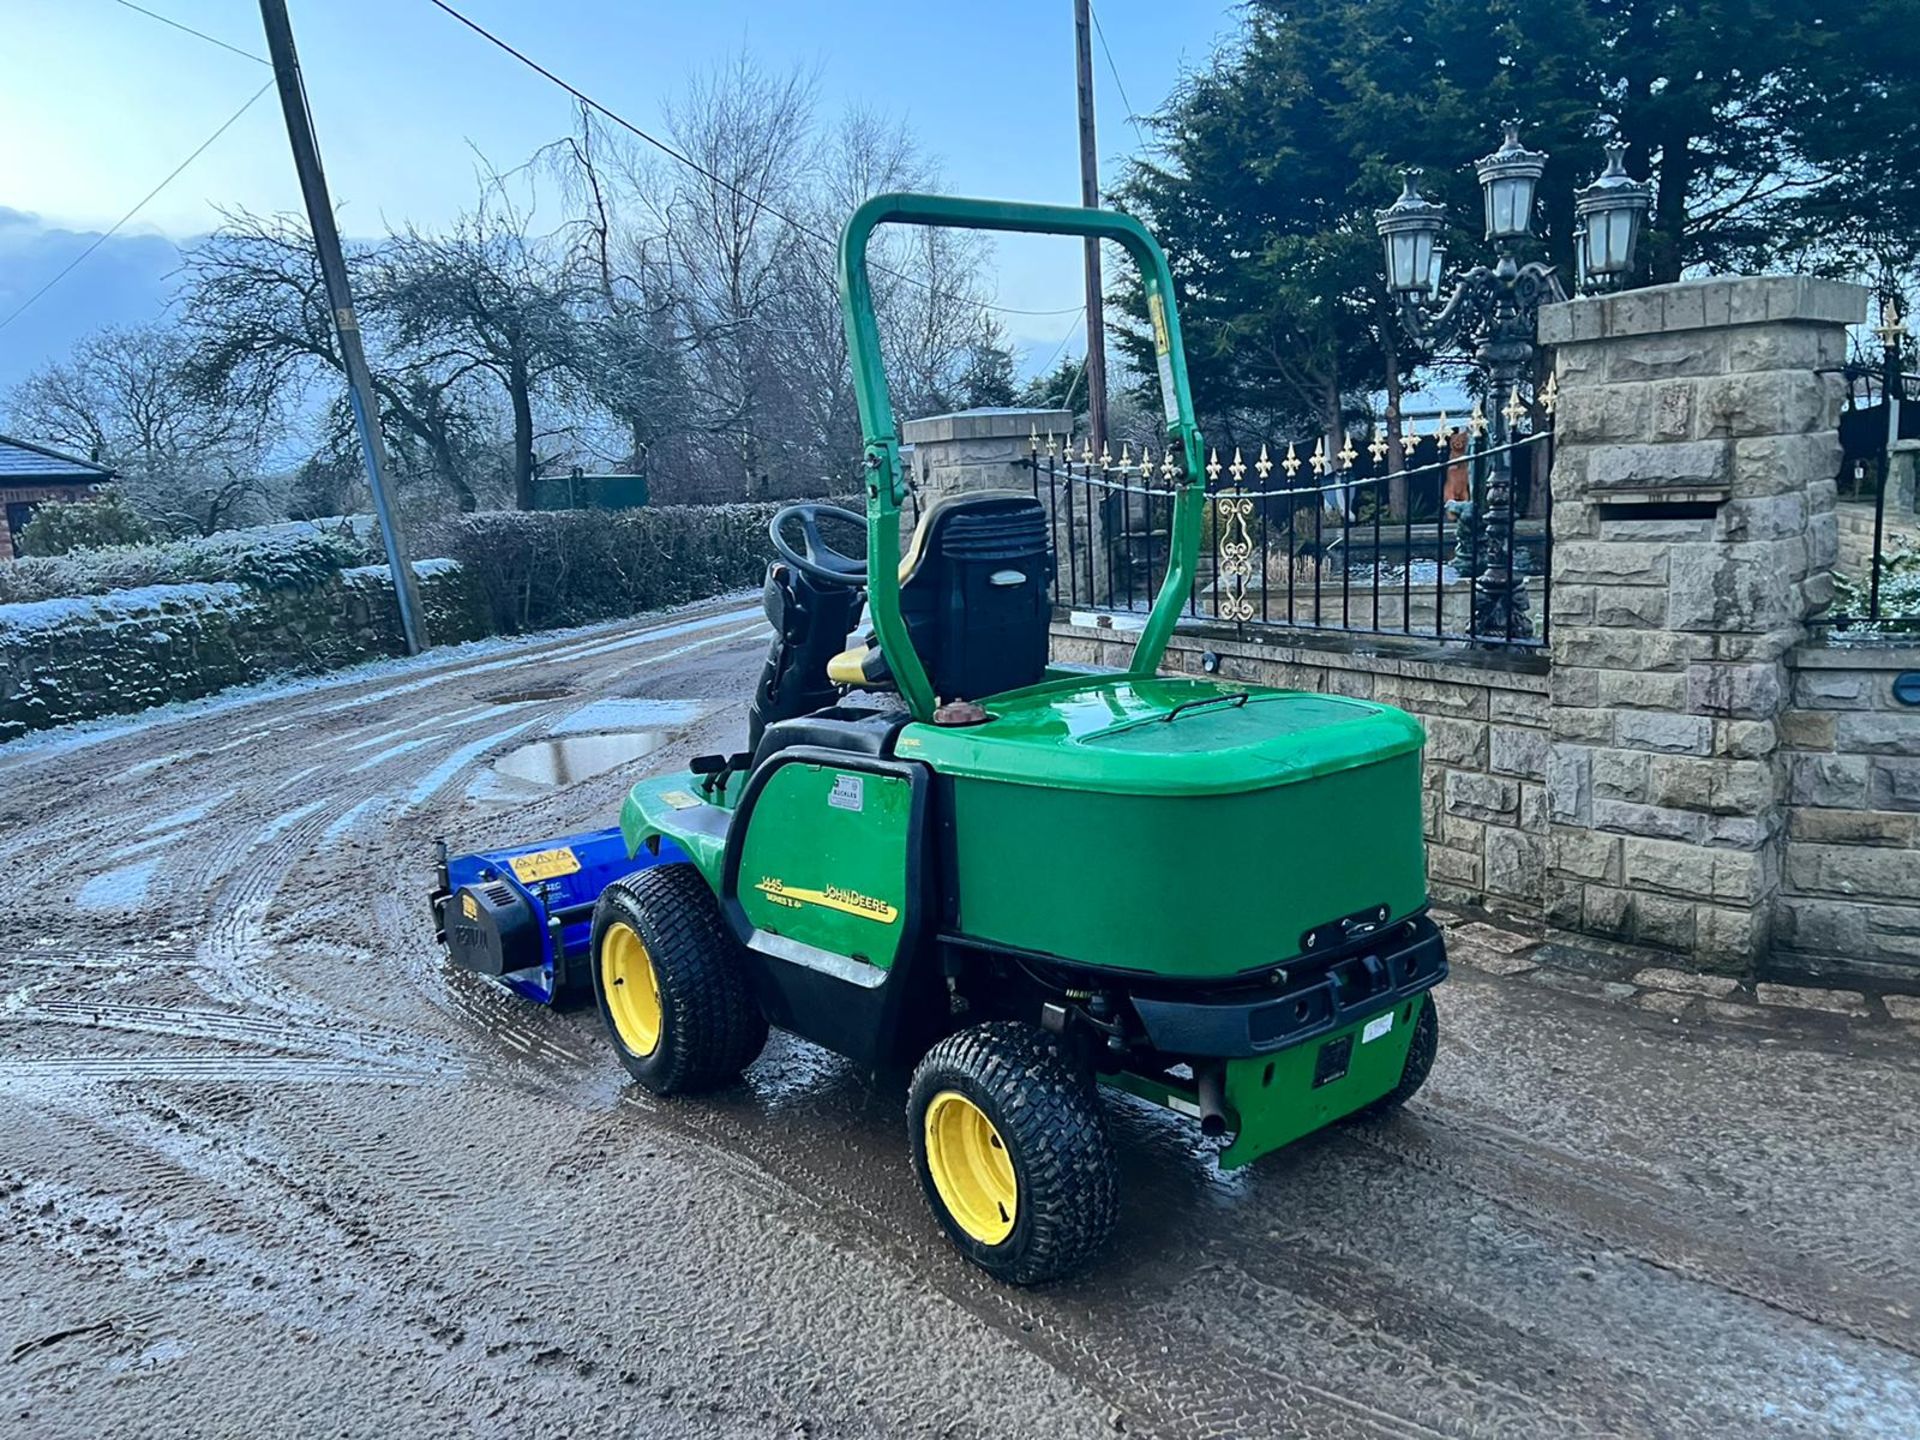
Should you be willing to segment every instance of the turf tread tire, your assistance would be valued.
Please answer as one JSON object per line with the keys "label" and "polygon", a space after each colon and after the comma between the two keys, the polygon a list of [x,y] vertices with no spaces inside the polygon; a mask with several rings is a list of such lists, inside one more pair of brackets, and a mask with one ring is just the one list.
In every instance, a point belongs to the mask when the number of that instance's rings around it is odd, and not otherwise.
{"label": "turf tread tire", "polygon": [[1437,1004],[1430,992],[1425,995],[1409,1046],[1407,1059],[1400,1079],[1392,1090],[1356,1113],[1356,1118],[1385,1114],[1402,1107],[1421,1089],[1430,1073],[1437,1054]]}
{"label": "turf tread tire", "polygon": [[[1002,1021],[977,1025],[940,1040],[916,1066],[909,1088],[908,1117],[911,1154],[924,1196],[943,1229],[965,1255],[1003,1281],[1026,1286],[1059,1279],[1083,1269],[1100,1253],[1111,1234],[1118,1212],[1118,1163],[1092,1074],[1069,1059],[1054,1036],[1034,1025]],[[966,1234],[946,1211],[927,1167],[924,1112],[937,1093],[958,1089],[986,1112],[1006,1144],[1015,1169],[1019,1199],[1014,1231],[998,1245],[988,1246]]]}
{"label": "turf tread tire", "polygon": [[[765,1047],[769,1026],[751,992],[743,949],[726,925],[711,890],[696,868],[689,864],[658,865],[608,885],[595,907],[591,930],[592,980],[596,1002],[618,1055],[632,1076],[651,1092],[667,1095],[710,1089],[733,1080]],[[662,1011],[661,1039],[651,1055],[635,1055],[621,1040],[608,1007],[599,957],[603,933],[617,919],[635,929],[646,944],[660,992]]]}

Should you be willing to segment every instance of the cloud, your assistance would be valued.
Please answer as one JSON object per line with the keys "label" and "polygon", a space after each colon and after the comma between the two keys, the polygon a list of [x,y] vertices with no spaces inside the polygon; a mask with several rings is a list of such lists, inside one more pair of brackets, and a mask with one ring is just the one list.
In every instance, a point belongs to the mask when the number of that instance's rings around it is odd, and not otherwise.
{"label": "cloud", "polygon": [[[152,321],[168,309],[181,253],[175,242],[158,234],[123,233],[112,236],[0,333],[0,394],[45,363],[61,358],[85,334],[104,325],[132,325]],[[98,238],[100,231],[73,231],[45,222],[37,215],[0,206],[0,319],[10,314]]]}

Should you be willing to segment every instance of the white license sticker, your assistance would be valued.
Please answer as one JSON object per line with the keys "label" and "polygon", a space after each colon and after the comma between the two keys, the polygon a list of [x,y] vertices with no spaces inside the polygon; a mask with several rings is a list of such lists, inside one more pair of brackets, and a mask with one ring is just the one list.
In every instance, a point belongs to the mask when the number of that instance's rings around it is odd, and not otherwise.
{"label": "white license sticker", "polygon": [[1363,1029],[1361,1039],[1363,1044],[1371,1042],[1390,1032],[1393,1022],[1393,1013],[1389,1011],[1368,1022]]}
{"label": "white license sticker", "polygon": [[863,778],[854,775],[840,774],[835,777],[834,783],[828,797],[828,803],[830,807],[856,812],[862,811],[864,807],[864,795]]}

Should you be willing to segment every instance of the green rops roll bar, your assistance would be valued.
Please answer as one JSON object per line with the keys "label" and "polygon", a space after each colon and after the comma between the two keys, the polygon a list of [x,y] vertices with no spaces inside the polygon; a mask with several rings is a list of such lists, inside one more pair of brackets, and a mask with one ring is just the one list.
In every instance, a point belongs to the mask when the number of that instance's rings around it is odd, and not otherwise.
{"label": "green rops roll bar", "polygon": [[1152,325],[1169,444],[1183,459],[1183,473],[1174,508],[1169,566],[1131,659],[1130,674],[1154,674],[1195,579],[1204,496],[1204,452],[1194,415],[1169,267],[1160,245],[1136,219],[1120,213],[1086,208],[911,194],[884,194],[868,200],[853,214],[843,233],[839,261],[841,301],[863,430],[868,532],[868,595],[875,635],[913,717],[928,721],[936,704],[925,668],[913,647],[899,606],[899,510],[907,492],[870,289],[866,253],[872,230],[887,223],[1091,237],[1116,241],[1128,251],[1140,269]]}

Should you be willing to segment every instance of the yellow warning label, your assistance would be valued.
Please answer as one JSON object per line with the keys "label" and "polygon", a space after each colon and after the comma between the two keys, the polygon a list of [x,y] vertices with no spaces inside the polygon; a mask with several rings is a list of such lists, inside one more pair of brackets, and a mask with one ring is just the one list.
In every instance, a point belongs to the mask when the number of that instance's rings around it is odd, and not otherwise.
{"label": "yellow warning label", "polygon": [[677,810],[682,810],[695,807],[701,803],[695,796],[682,790],[671,790],[662,793],[660,797],[664,802]]}
{"label": "yellow warning label", "polygon": [[477,903],[472,895],[462,893],[462,913],[465,919],[476,920],[480,917]]}
{"label": "yellow warning label", "polygon": [[582,867],[569,846],[536,852],[511,858],[508,863],[517,878],[525,884],[577,873]]}
{"label": "yellow warning label", "polygon": [[1152,292],[1148,298],[1150,316],[1154,334],[1155,351],[1157,355],[1167,355],[1171,350],[1170,339],[1163,297],[1157,292]]}
{"label": "yellow warning label", "polygon": [[846,888],[830,885],[823,890],[792,886],[772,877],[766,877],[756,884],[756,888],[774,903],[795,909],[810,905],[834,910],[884,924],[892,924],[898,917],[898,910],[889,903]]}

